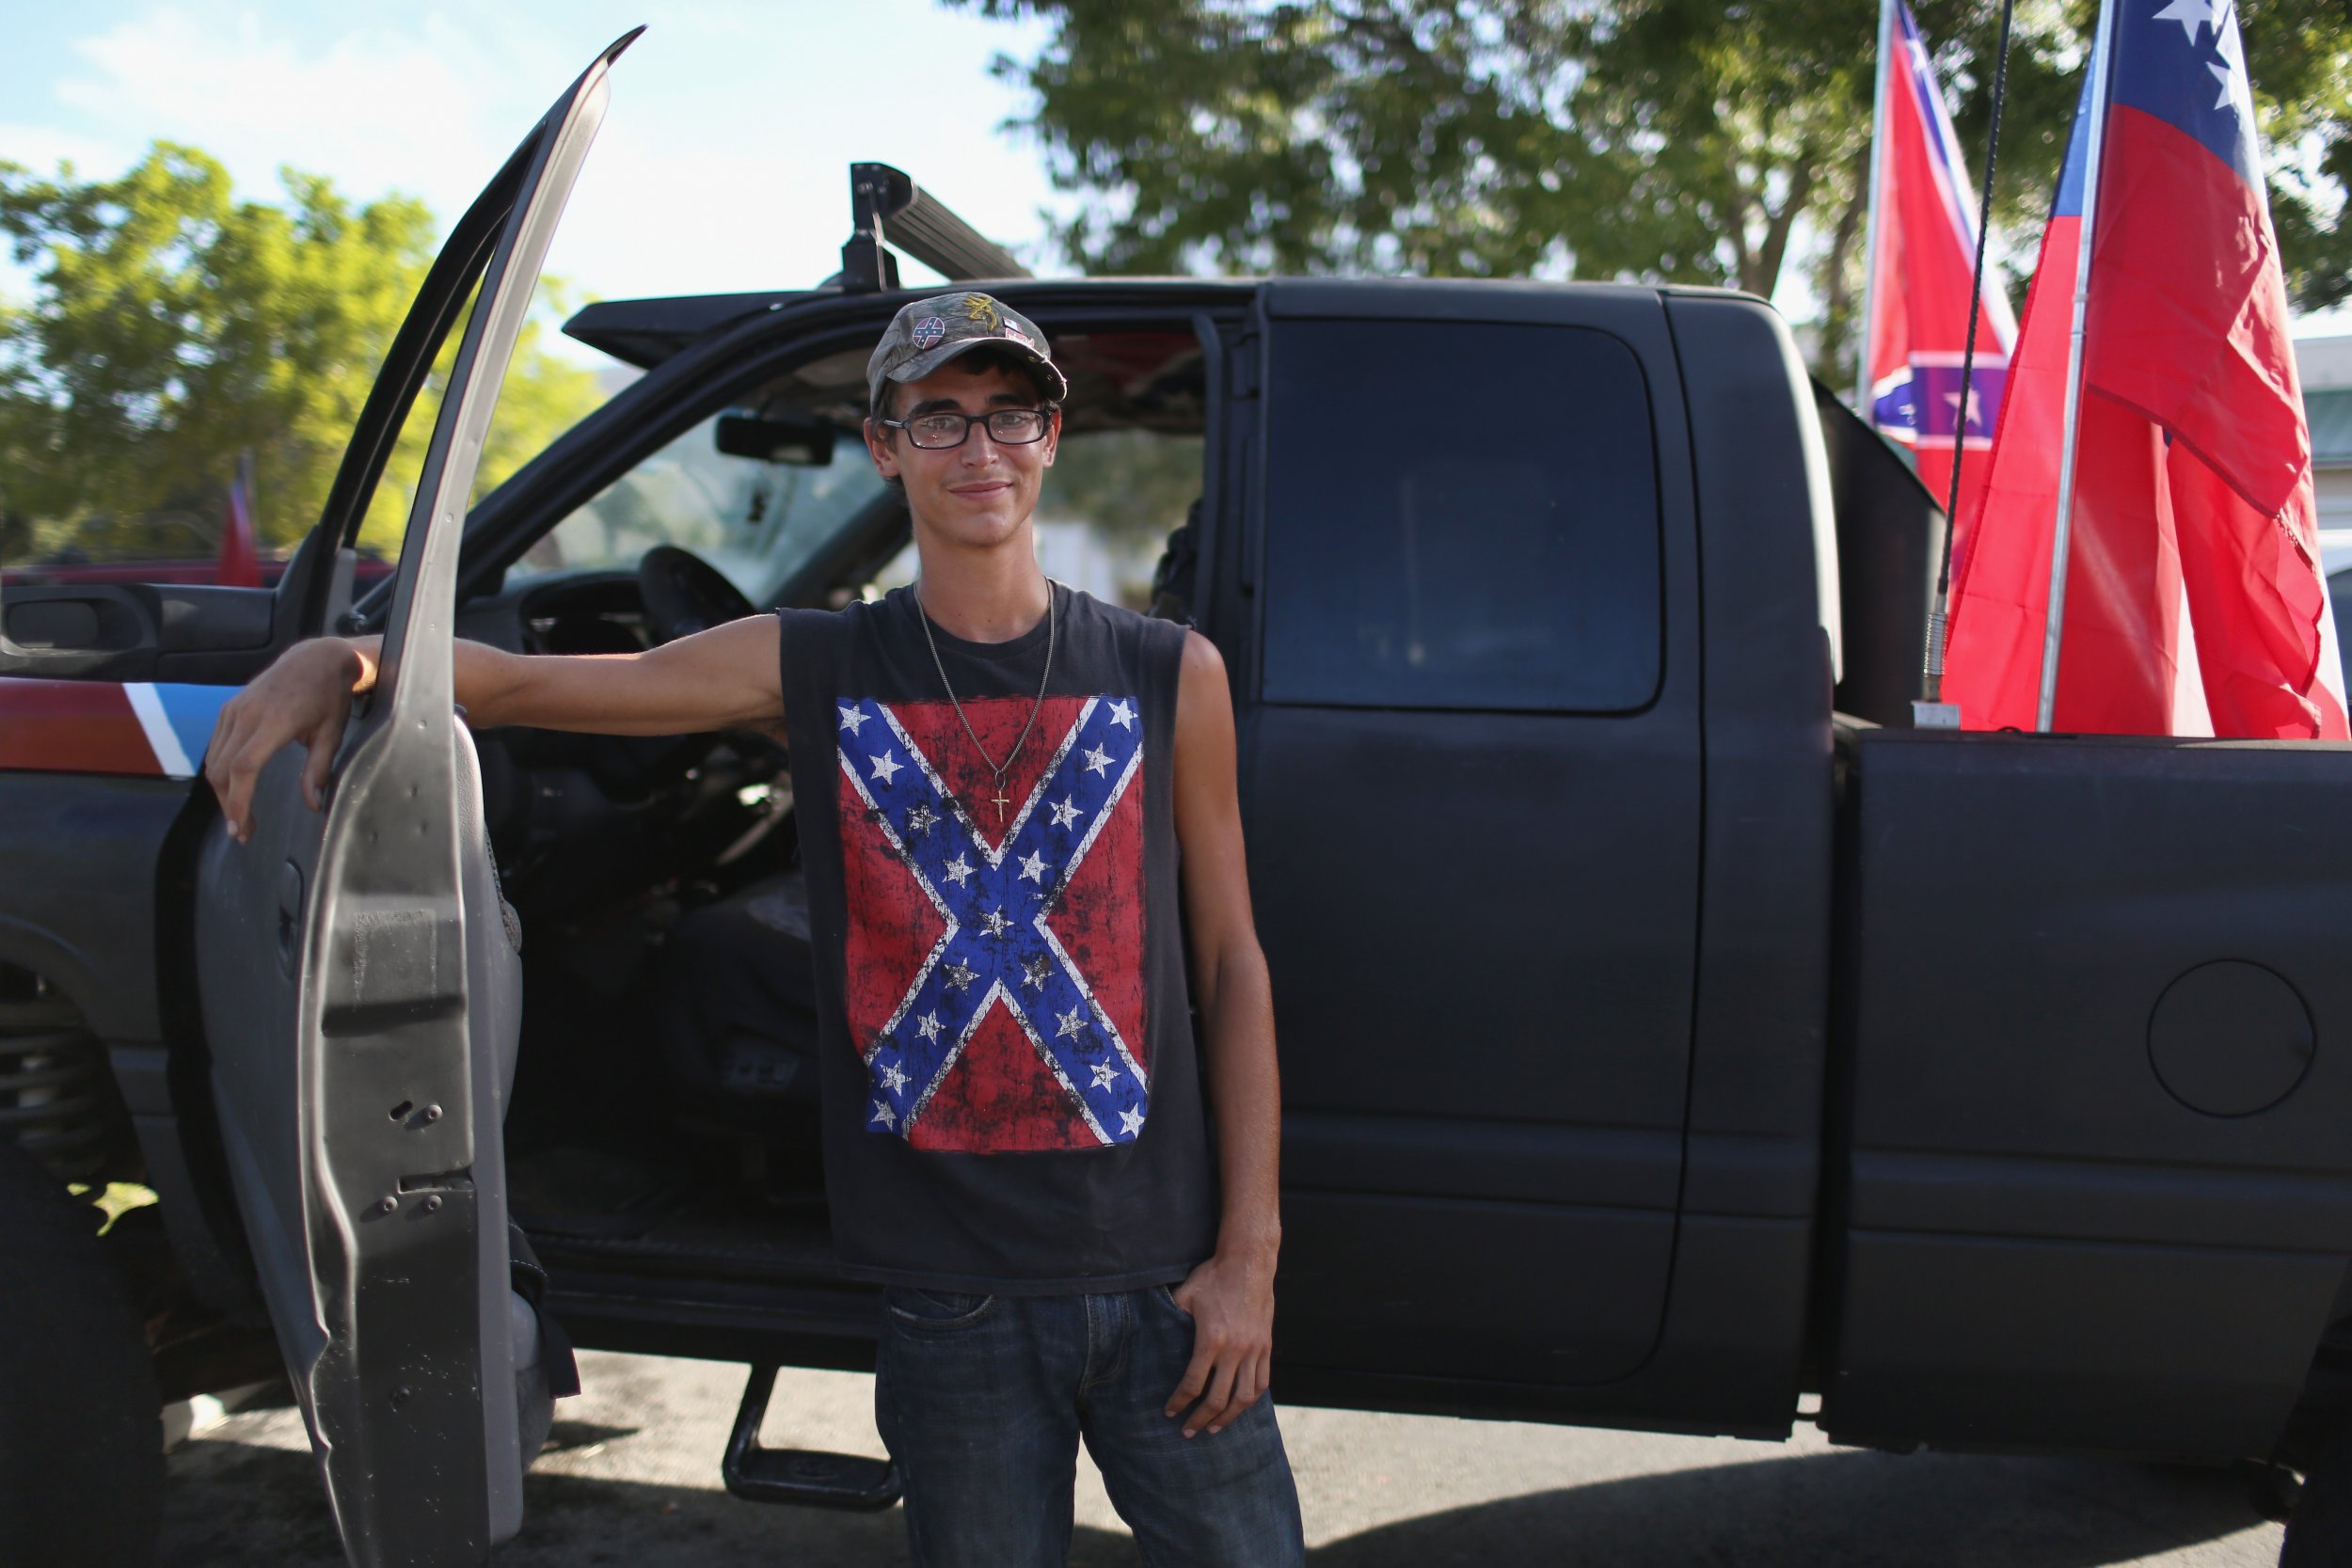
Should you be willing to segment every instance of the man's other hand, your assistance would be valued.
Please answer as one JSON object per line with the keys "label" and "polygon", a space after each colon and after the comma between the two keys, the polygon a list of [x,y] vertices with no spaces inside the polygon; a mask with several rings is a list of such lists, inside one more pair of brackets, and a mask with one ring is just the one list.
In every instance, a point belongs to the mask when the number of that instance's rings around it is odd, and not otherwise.
{"label": "man's other hand", "polygon": [[302,774],[303,797],[312,810],[321,810],[333,760],[342,736],[356,690],[373,679],[374,662],[351,641],[330,637],[297,642],[222,708],[205,756],[204,775],[218,800],[230,835],[241,844],[250,839],[252,796],[260,774],[278,752],[290,742],[300,742],[308,752]]}
{"label": "man's other hand", "polygon": [[1258,1262],[1221,1252],[1195,1269],[1171,1293],[1177,1305],[1193,1318],[1195,1340],[1191,1362],[1164,1411],[1171,1418],[1183,1417],[1185,1438],[1204,1430],[1214,1435],[1263,1397],[1269,1382],[1273,1306],[1271,1258]]}

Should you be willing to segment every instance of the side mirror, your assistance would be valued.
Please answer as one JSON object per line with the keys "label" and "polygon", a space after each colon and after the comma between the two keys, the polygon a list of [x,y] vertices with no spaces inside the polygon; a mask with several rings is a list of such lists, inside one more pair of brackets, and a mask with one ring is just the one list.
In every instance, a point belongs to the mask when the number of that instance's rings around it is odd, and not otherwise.
{"label": "side mirror", "polygon": [[835,427],[821,418],[774,417],[729,414],[719,417],[715,433],[716,448],[722,454],[795,466],[820,467],[831,465],[836,437]]}

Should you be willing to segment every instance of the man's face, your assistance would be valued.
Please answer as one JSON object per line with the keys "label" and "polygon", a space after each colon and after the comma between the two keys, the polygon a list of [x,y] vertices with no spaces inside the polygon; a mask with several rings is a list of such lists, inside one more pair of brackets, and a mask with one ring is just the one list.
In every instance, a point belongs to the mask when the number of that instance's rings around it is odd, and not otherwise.
{"label": "man's face", "polygon": [[[1053,463],[1059,429],[1059,414],[1054,414],[1042,439],[1027,444],[999,444],[982,422],[972,425],[961,445],[944,449],[917,448],[907,430],[884,430],[869,421],[866,432],[872,459],[882,475],[901,478],[919,538],[926,531],[948,543],[985,547],[1007,543],[1029,520],[1037,504],[1043,470]],[[902,421],[939,412],[981,416],[997,409],[1041,407],[1041,402],[1031,383],[1017,372],[998,366],[975,371],[953,360],[929,376],[896,388],[892,415]]]}

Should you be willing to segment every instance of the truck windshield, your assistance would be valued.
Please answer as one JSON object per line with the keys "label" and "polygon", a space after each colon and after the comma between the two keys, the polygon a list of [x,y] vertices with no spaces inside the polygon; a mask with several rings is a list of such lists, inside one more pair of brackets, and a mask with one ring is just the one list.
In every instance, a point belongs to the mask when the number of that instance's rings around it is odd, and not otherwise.
{"label": "truck windshield", "polygon": [[599,569],[633,570],[647,549],[664,544],[687,548],[718,569],[756,606],[770,604],[784,582],[882,488],[882,482],[850,432],[840,433],[831,463],[819,467],[799,466],[722,453],[716,441],[716,414],[659,449],[546,533],[506,574],[509,585],[553,574]]}

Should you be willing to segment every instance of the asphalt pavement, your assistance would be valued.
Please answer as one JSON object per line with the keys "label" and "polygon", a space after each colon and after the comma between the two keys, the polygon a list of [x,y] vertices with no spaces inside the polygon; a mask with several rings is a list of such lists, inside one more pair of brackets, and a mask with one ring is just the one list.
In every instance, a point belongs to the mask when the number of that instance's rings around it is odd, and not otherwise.
{"label": "asphalt pavement", "polygon": [[[1786,1445],[1298,1408],[1281,1411],[1315,1568],[2098,1568],[2127,1563],[2183,1568],[2270,1568],[2280,1531],[2257,1518],[2230,1473],[2094,1461],[1882,1454],[1832,1448],[1806,1427]],[[581,1356],[586,1393],[561,1404],[548,1448],[530,1476],[525,1530],[495,1556],[496,1568],[886,1568],[906,1561],[899,1512],[861,1516],[743,1503],[723,1492],[718,1466],[744,1375],[740,1367],[589,1352]],[[162,1562],[169,1568],[338,1568],[342,1560],[296,1412],[280,1407],[242,1410],[174,1451]],[[870,1376],[788,1370],[779,1380],[763,1439],[770,1444],[882,1453],[871,1418]],[[1073,1568],[1137,1562],[1135,1547],[1082,1457]]]}

